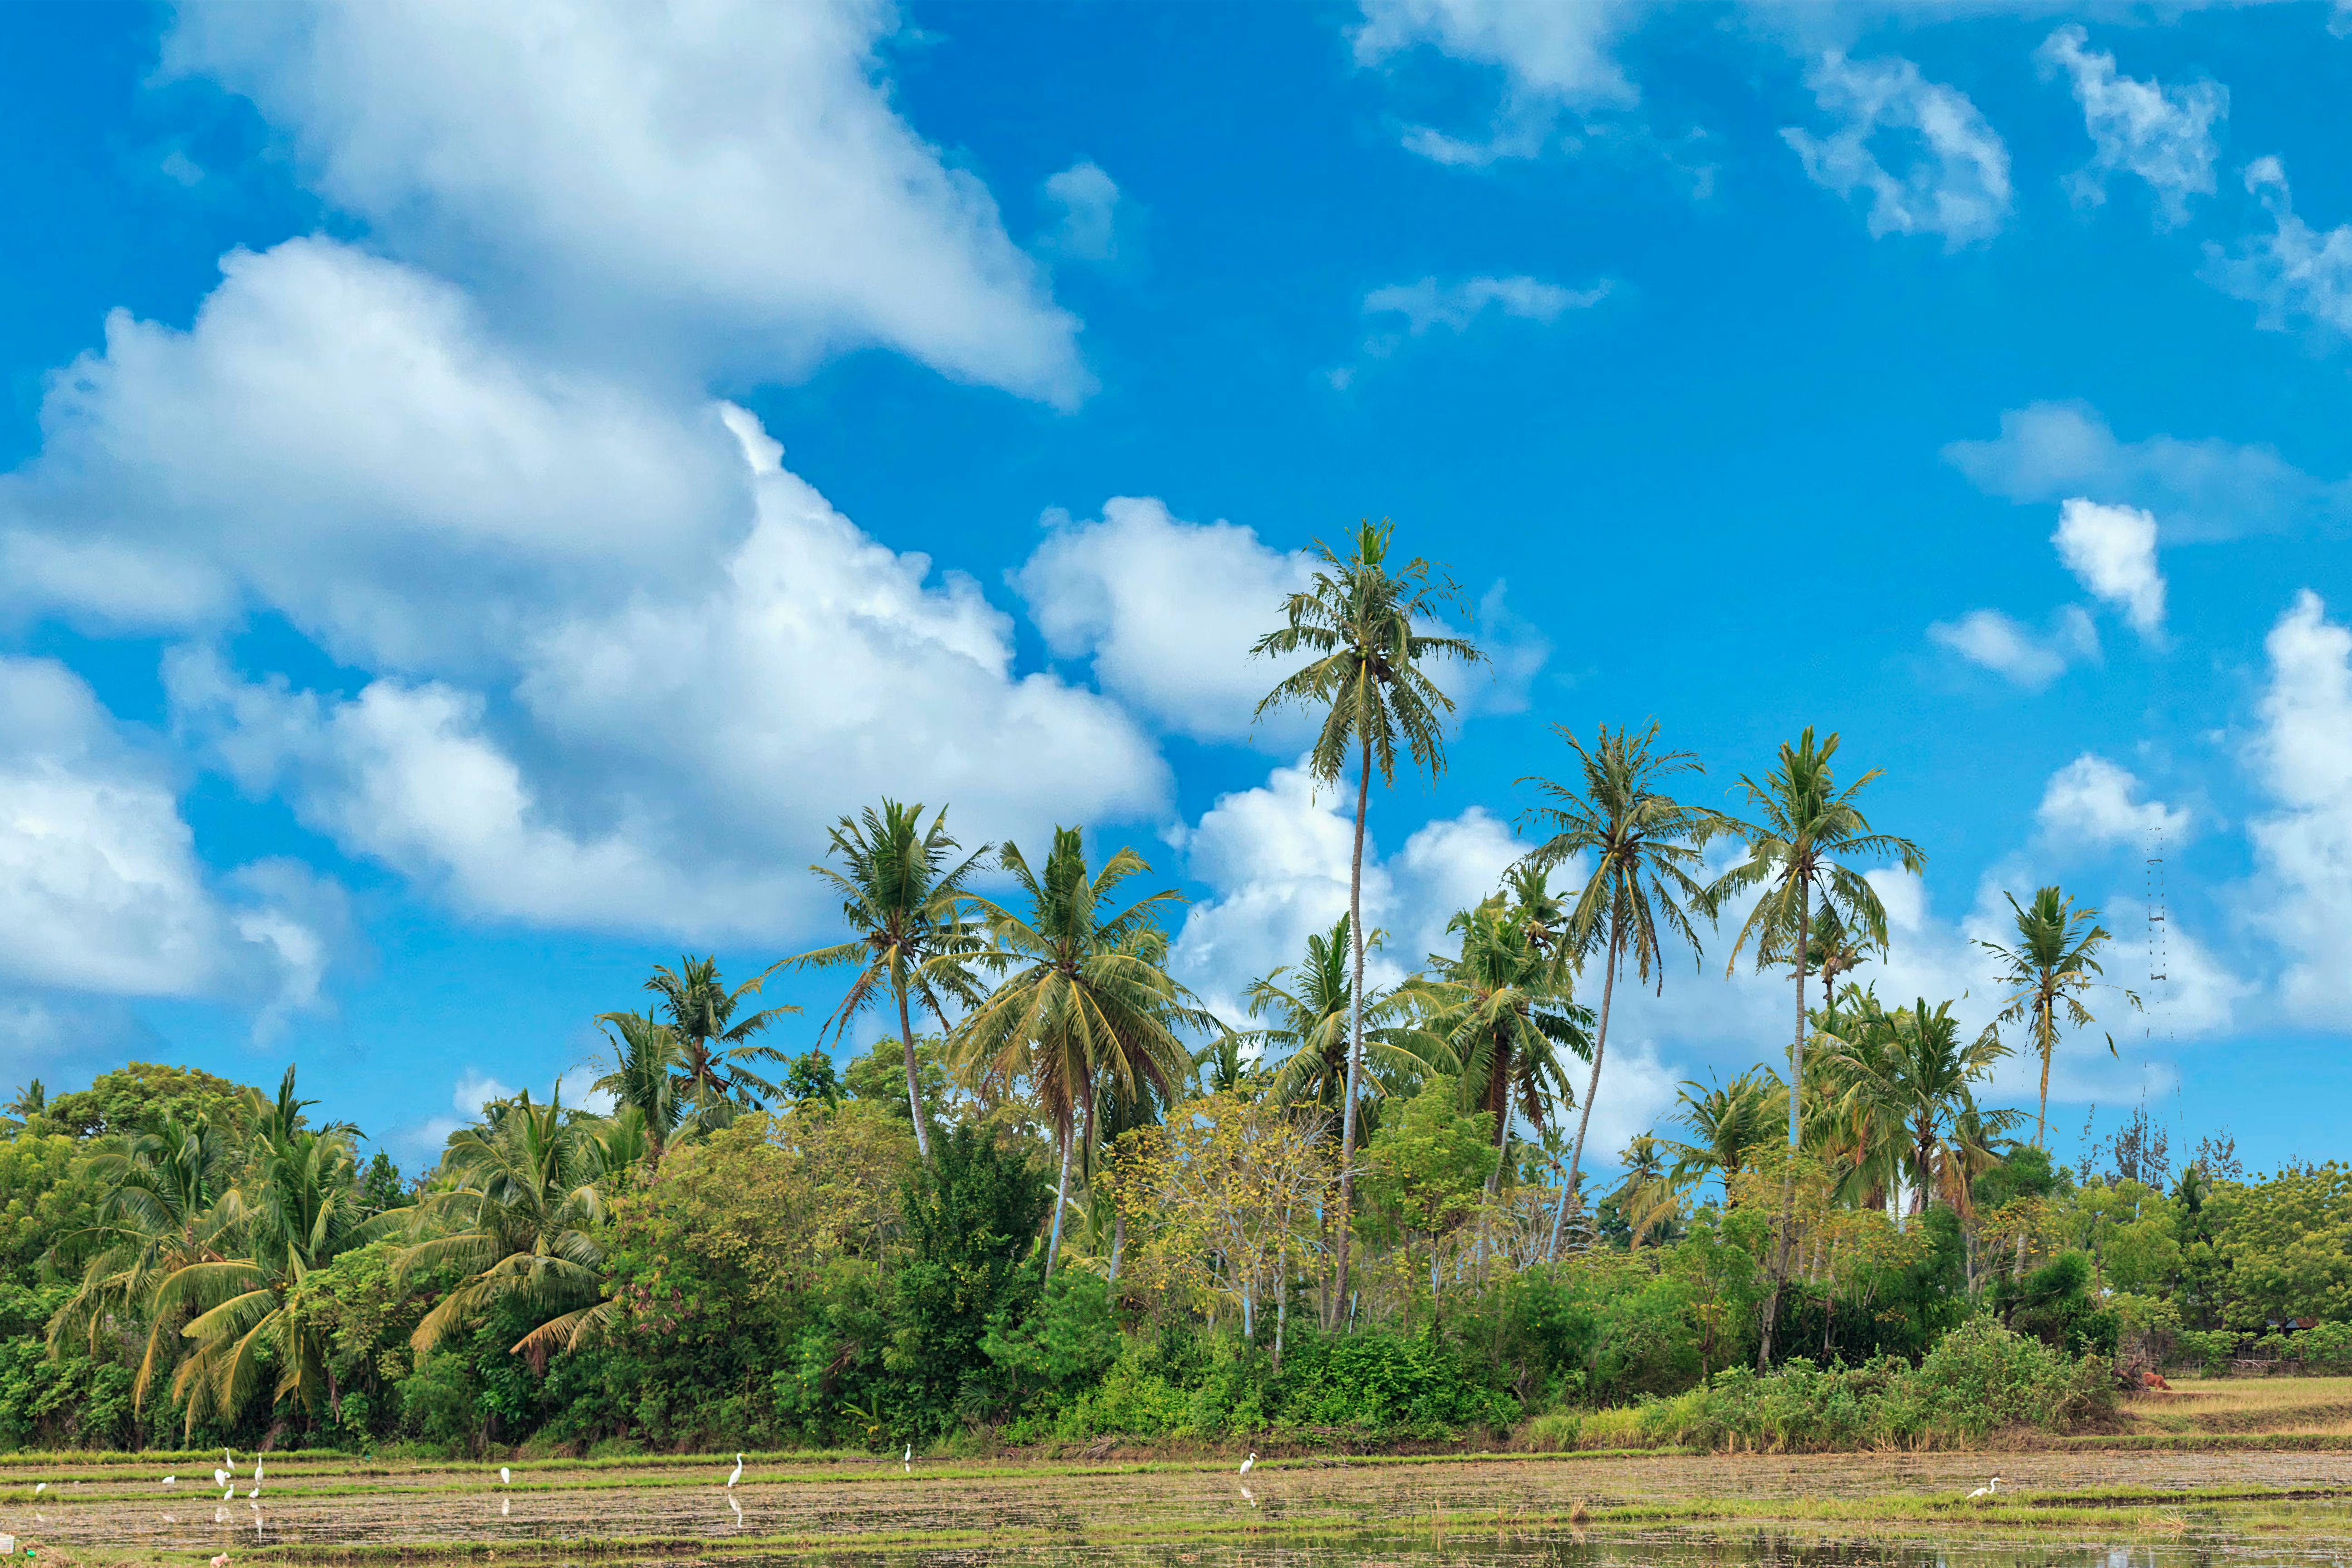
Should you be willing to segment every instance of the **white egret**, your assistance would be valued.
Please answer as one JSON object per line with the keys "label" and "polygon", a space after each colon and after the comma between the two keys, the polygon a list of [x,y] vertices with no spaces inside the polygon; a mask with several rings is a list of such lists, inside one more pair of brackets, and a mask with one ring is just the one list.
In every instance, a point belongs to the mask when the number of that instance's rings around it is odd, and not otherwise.
{"label": "white egret", "polygon": [[226,1553],[215,1555],[210,1561],[209,1568],[229,1568],[230,1559]]}
{"label": "white egret", "polygon": [[169,1525],[176,1525],[176,1517],[173,1515],[167,1514],[163,1517],[163,1522]]}
{"label": "white egret", "polygon": [[733,1470],[727,1479],[726,1486],[730,1489],[740,1481],[743,1469],[743,1454],[739,1450]]}
{"label": "white egret", "polygon": [[906,1445],[905,1452],[902,1458],[902,1470],[909,1474],[911,1470],[911,1442]]}
{"label": "white egret", "polygon": [[254,1467],[253,1479],[257,1484],[263,1478],[263,1461],[257,1457]]}
{"label": "white egret", "polygon": [[224,1501],[233,1498],[235,1491],[233,1481],[225,1486],[222,1496]]}
{"label": "white egret", "polygon": [[175,1475],[168,1475],[163,1479],[162,1485],[168,1487],[174,1485],[176,1481]]}
{"label": "white egret", "polygon": [[37,1496],[47,1489],[48,1482],[43,1481],[36,1484],[35,1491],[35,1495]]}
{"label": "white egret", "polygon": [[510,1485],[510,1468],[506,1466],[501,1466],[499,1472],[500,1479],[502,1485]]}
{"label": "white egret", "polygon": [[235,1467],[233,1450],[225,1447],[225,1453],[224,1465],[233,1471]]}
{"label": "white egret", "polygon": [[228,1478],[228,1473],[226,1469],[216,1467],[213,1474],[215,1485],[225,1485]]}
{"label": "white egret", "polygon": [[1997,1494],[1997,1490],[2000,1479],[1998,1475],[1992,1476],[1987,1485],[1977,1489],[1969,1494],[1970,1500]]}
{"label": "white egret", "polygon": [[249,1500],[257,1499],[261,1489],[257,1483],[247,1494]]}
{"label": "white egret", "polygon": [[1256,1460],[1255,1453],[1252,1450],[1240,1467],[1237,1473],[1244,1476],[1249,1473],[1254,1467]]}

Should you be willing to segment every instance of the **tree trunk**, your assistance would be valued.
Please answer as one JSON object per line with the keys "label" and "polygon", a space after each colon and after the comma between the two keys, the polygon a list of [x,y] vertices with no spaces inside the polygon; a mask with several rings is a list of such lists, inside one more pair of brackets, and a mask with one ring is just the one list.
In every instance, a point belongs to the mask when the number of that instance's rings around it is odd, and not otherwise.
{"label": "tree trunk", "polygon": [[1278,1377],[1281,1371],[1286,1318],[1287,1290],[1287,1253],[1286,1248],[1279,1256],[1276,1279],[1277,1304],[1276,1329],[1273,1345],[1272,1366],[1273,1374]]}
{"label": "tree trunk", "polygon": [[927,1123],[920,1099],[917,1056],[912,1036],[905,986],[902,979],[894,979],[910,1109],[920,1159],[928,1165],[929,1158]]}
{"label": "tree trunk", "polygon": [[1562,1220],[1570,1204],[1575,1200],[1589,1121],[1601,1074],[1613,995],[1613,983],[1620,958],[1621,935],[1612,918],[1603,995],[1587,1094],[1582,1107],[1561,1203],[1556,1215],[1547,1254],[1548,1259],[1556,1259]]}
{"label": "tree trunk", "polygon": [[1056,1188],[1050,1239],[1044,1277],[1050,1280],[1062,1233],[1072,1145],[1075,1141],[1074,1126],[1063,1131],[1059,1179]]}
{"label": "tree trunk", "polygon": [[1803,997],[1808,959],[1810,909],[1810,882],[1800,880],[1800,920],[1795,948],[1796,984],[1796,1031],[1792,1044],[1788,1163],[1785,1170],[1780,1235],[1759,1340],[1759,1371],[1769,1370],[1775,1324],[1786,1278],[1793,1225],[1793,1184],[1800,1140],[1801,1089],[1806,1019]]}
{"label": "tree trunk", "polygon": [[2052,1037],[2052,1023],[2049,999],[2045,993],[2043,999],[2042,1026],[2040,1030],[2041,1063],[2040,1089],[2037,1111],[2037,1127],[2034,1146],[2038,1149],[2044,1148],[2047,1096],[2052,1058],[2054,1042]]}
{"label": "tree trunk", "polygon": [[1108,1278],[1109,1282],[1115,1283],[1120,1271],[1125,1227],[1123,1206],[1114,1206],[1113,1243]]}
{"label": "tree trunk", "polygon": [[1353,1204],[1353,1161],[1361,1067],[1364,940],[1360,909],[1361,869],[1365,845],[1371,754],[1368,735],[1361,745],[1359,798],[1355,818],[1350,875],[1349,908],[1352,975],[1349,1064],[1342,1119],[1339,1227],[1336,1275],[1338,1299],[1348,1298]]}

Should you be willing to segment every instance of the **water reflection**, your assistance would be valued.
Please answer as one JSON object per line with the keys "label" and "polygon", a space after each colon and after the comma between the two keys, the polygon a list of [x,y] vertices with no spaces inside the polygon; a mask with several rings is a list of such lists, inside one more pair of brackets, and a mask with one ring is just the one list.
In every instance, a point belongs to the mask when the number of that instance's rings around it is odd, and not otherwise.
{"label": "water reflection", "polygon": [[753,1568],[2352,1568],[2352,1541],[2285,1542],[2230,1537],[2118,1547],[2012,1542],[1821,1541],[1773,1531],[1724,1535],[1675,1531],[1614,1534],[1575,1529],[1528,1536],[1462,1534],[1456,1522],[1432,1535],[1372,1534],[1318,1542],[1257,1544],[1191,1542],[1169,1547],[1054,1547],[892,1552],[832,1551],[812,1556],[753,1554],[730,1560]]}

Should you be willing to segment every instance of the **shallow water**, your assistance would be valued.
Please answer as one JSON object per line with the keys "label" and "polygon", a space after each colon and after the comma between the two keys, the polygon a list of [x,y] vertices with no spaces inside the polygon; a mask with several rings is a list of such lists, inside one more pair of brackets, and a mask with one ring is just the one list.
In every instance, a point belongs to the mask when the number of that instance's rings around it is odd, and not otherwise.
{"label": "shallow water", "polygon": [[[1997,1468],[2006,1490],[2096,1492],[2116,1489],[2352,1489],[2352,1453],[2040,1453],[2036,1454],[1658,1457],[1557,1461],[1509,1459],[1405,1466],[1263,1467],[1244,1480],[1225,1470],[925,1474],[921,1466],[754,1467],[730,1493],[722,1468],[517,1470],[512,1488],[476,1468],[415,1468],[363,1476],[324,1470],[274,1476],[259,1502],[198,1491],[159,1494],[154,1481],[70,1484],[42,1500],[0,1507],[0,1527],[32,1541],[215,1552],[248,1545],[553,1542],[654,1536],[751,1549],[779,1536],[818,1545],[787,1557],[919,1568],[1412,1568],[1463,1561],[1508,1568],[2251,1568],[2340,1561],[2336,1545],[2236,1540],[2221,1521],[2184,1520],[2182,1532],[2117,1559],[2088,1534],[2077,1546],[1969,1544],[1965,1521],[1937,1548],[1798,1545],[1789,1535],[1602,1529],[1580,1536],[1528,1517],[1704,1496],[1756,1500],[1966,1492]],[[2315,1500],[2316,1528],[2352,1545],[2352,1509]]]}

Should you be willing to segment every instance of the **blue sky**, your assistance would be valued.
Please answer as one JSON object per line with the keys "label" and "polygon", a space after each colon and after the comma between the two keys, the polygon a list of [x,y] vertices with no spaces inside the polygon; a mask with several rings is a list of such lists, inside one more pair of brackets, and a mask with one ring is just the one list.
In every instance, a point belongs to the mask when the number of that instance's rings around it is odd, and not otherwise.
{"label": "blue sky", "polygon": [[[2352,443],[2342,418],[2352,353],[2351,11],[2318,3],[2053,5],[2034,0],[1412,0],[1231,7],[709,3],[695,5],[17,7],[0,22],[0,1076],[71,1084],[133,1055],[305,1085],[415,1168],[460,1107],[577,1068],[652,963],[711,950],[738,975],[834,935],[808,865],[831,818],[887,794],[940,804],[971,844],[1082,821],[1186,891],[1180,972],[1221,1005],[1345,906],[1345,823],[1294,771],[1297,730],[1248,725],[1271,671],[1244,657],[1313,542],[1381,514],[1463,582],[1497,674],[1469,686],[1447,775],[1379,798],[1370,901],[1396,961],[1423,952],[1512,858],[1521,777],[1565,768],[1550,728],[1655,720],[1706,763],[1711,801],[1807,723],[1840,731],[1880,823],[1929,851],[1925,879],[1885,879],[1896,938],[1878,984],[1988,1016],[2002,894],[2056,879],[2108,911],[2116,978],[2147,996],[2062,1050],[2053,1089],[2058,1149],[2139,1100],[2186,1140],[2225,1126],[2258,1163],[2336,1153],[2352,1004]],[[1676,1085],[1785,1048],[1786,981],[1724,973],[1721,939],[1618,1018],[1594,1138],[1610,1149],[1669,1109]],[[2168,978],[2148,981],[2148,848],[2161,830]],[[778,1040],[803,1048],[830,984],[788,976],[770,994],[811,1006]]]}

